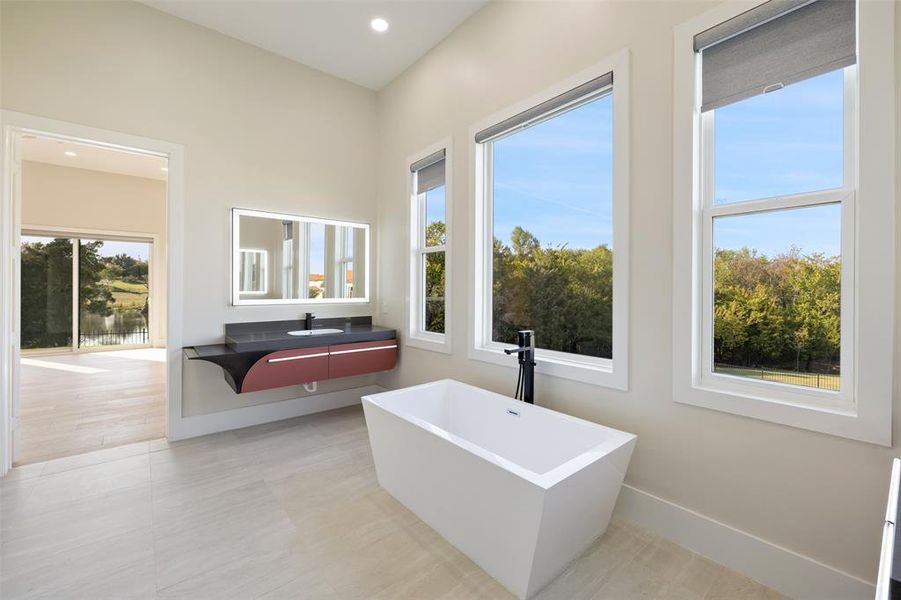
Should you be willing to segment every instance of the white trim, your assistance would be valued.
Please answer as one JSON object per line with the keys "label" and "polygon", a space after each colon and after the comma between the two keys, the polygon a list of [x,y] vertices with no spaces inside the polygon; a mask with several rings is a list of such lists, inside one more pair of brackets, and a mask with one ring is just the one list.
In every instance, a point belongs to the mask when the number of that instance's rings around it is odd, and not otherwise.
{"label": "white trim", "polygon": [[332,355],[338,355],[355,353],[376,351],[379,350],[396,349],[398,345],[394,344],[395,345],[387,345],[383,346],[362,348],[345,350],[335,351],[331,351],[327,354]]}
{"label": "white trim", "polygon": [[315,394],[292,399],[238,408],[201,415],[182,418],[174,432],[170,433],[170,439],[177,440],[200,436],[252,426],[334,409],[360,404],[362,396],[388,391],[377,384],[359,387],[320,394]]}
{"label": "white trim", "polygon": [[[452,354],[452,338],[451,334],[452,314],[452,287],[453,261],[451,255],[453,232],[453,145],[452,138],[447,137],[408,157],[403,168],[407,176],[407,187],[408,209],[407,230],[408,234],[406,314],[407,336],[404,342],[406,346],[448,354]],[[416,174],[410,172],[410,166],[417,161],[443,149],[445,150],[445,211],[446,241],[443,246],[426,247],[422,235],[425,223],[424,205],[415,193]],[[444,333],[428,332],[421,328],[420,315],[424,309],[424,300],[422,296],[424,285],[419,270],[419,262],[426,253],[444,251],[445,262]]]}
{"label": "white trim", "polygon": [[[370,227],[368,223],[345,221],[250,209],[232,208],[231,255],[231,303],[235,306],[262,305],[293,305],[316,304],[357,304],[370,302],[371,259]],[[365,232],[365,297],[345,298],[302,298],[282,299],[278,298],[268,299],[241,299],[240,295],[247,292],[240,292],[239,287],[240,216],[247,216],[283,220],[290,220],[303,223],[316,223],[341,227],[363,228]]]}
{"label": "white trim", "polygon": [[286,357],[268,359],[267,362],[270,363],[276,363],[292,361],[311,358],[329,356],[330,352],[322,352],[320,353],[309,354]]}
{"label": "white trim", "polygon": [[743,574],[752,579],[792,598],[840,598],[844,600],[873,599],[875,588],[871,583],[793,551],[631,486],[624,483],[614,513],[680,545]]}
{"label": "white trim", "polygon": [[[843,277],[842,338],[842,389],[851,396],[803,390],[793,386],[765,386],[718,377],[716,389],[711,389],[696,358],[701,355],[705,333],[698,306],[706,262],[699,241],[710,232],[698,216],[703,205],[701,190],[708,181],[694,162],[701,148],[702,120],[696,99],[699,92],[698,59],[693,48],[693,36],[748,9],[748,3],[730,0],[674,28],[673,239],[673,393],[674,401],[882,445],[891,446],[895,264],[895,124],[894,5],[889,2],[858,2],[858,29],[857,98],[852,97],[854,83],[846,78],[846,104],[856,108],[857,127],[846,121],[846,135],[857,150],[856,164],[846,161],[844,186],[857,190],[849,197],[847,188],[779,199],[788,206],[829,201],[833,197],[842,197],[842,255],[853,271],[853,277]],[[722,214],[764,204],[760,200],[715,208]]]}
{"label": "white trim", "polygon": [[558,83],[531,97],[490,116],[471,126],[469,132],[470,161],[473,166],[470,184],[474,199],[471,246],[473,250],[473,289],[470,308],[473,322],[469,332],[469,358],[515,369],[518,365],[502,353],[503,345],[492,341],[489,334],[492,315],[491,303],[486,300],[492,287],[492,239],[491,188],[485,184],[491,167],[490,145],[474,143],[475,133],[607,73],[613,71],[613,251],[613,360],[582,356],[538,349],[536,372],[626,391],[629,384],[629,291],[630,219],[629,215],[630,185],[630,52],[625,48],[589,68]]}
{"label": "white trim", "polygon": [[167,276],[166,329],[167,333],[166,420],[167,436],[172,439],[173,432],[179,429],[182,411],[182,348],[184,233],[184,150],[182,145],[164,141],[4,110],[0,112],[3,141],[3,194],[0,206],[0,229],[6,242],[0,244],[0,289],[4,290],[0,297],[2,318],[0,322],[0,356],[3,379],[7,384],[0,388],[0,456],[0,476],[6,473],[12,462],[12,407],[18,395],[19,332],[16,322],[19,314],[18,299],[18,251],[21,208],[19,194],[14,187],[19,178],[10,176],[16,170],[17,162],[13,147],[23,133],[62,139],[120,150],[168,158],[166,252]]}

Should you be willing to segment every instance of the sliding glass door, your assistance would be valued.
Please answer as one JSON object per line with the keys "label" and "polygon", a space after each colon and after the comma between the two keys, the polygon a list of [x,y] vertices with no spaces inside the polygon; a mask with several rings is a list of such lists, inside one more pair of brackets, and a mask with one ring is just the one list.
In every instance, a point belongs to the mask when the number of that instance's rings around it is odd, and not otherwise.
{"label": "sliding glass door", "polygon": [[79,341],[80,347],[145,344],[149,343],[149,262],[152,244],[148,242],[81,239],[79,249]]}
{"label": "sliding glass door", "polygon": [[73,239],[57,238],[23,234],[21,241],[21,349],[26,350],[49,350],[72,347],[75,341],[73,315]]}
{"label": "sliding glass door", "polygon": [[149,273],[152,242],[143,240],[105,239],[80,237],[56,238],[23,232],[21,281],[22,349],[31,351],[143,345],[150,344],[150,280]]}

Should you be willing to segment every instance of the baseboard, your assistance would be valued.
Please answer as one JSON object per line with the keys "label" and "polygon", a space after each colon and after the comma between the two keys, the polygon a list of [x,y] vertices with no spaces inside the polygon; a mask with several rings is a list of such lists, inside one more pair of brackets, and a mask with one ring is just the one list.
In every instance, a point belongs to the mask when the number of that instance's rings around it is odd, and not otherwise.
{"label": "baseboard", "polygon": [[299,398],[245,407],[201,415],[181,418],[176,421],[168,436],[170,440],[179,440],[281,420],[361,403],[361,396],[386,391],[383,387],[376,385],[369,385],[350,389],[307,396]]}
{"label": "baseboard", "polygon": [[800,600],[832,600],[873,599],[875,592],[874,585],[844,572],[663,499],[628,485],[623,485],[614,513],[620,516],[792,598]]}

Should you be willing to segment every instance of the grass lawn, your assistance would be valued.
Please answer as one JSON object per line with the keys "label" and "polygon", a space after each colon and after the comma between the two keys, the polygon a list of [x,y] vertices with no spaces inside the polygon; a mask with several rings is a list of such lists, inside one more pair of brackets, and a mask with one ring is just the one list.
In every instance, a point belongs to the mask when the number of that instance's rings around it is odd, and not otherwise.
{"label": "grass lawn", "polygon": [[112,292],[114,300],[113,305],[114,309],[131,309],[140,310],[144,307],[145,301],[149,293],[147,284],[141,283],[137,283],[127,282],[123,280],[112,280],[106,282]]}
{"label": "grass lawn", "polygon": [[836,391],[840,390],[840,376],[833,374],[823,374],[778,370],[739,367],[720,365],[715,365],[715,372],[718,373],[794,385],[798,385]]}

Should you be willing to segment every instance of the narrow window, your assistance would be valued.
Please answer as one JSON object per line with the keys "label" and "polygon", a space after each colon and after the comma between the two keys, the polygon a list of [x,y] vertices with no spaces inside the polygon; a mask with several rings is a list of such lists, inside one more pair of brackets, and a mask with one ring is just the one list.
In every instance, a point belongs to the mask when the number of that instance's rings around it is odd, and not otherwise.
{"label": "narrow window", "polygon": [[625,136],[626,74],[624,65],[559,93],[525,111],[520,111],[476,133],[478,169],[483,179],[476,188],[481,240],[477,259],[483,280],[475,298],[481,319],[476,325],[476,357],[507,364],[500,350],[515,343],[517,330],[535,330],[539,371],[624,389],[626,385],[626,336],[627,172]]}
{"label": "narrow window", "polygon": [[831,394],[843,389],[842,348],[850,342],[842,335],[851,331],[843,305],[851,301],[843,292],[842,281],[853,281],[853,264],[842,251],[843,240],[851,243],[855,191],[852,122],[856,77],[854,2],[817,1],[772,18],[770,2],[740,16],[753,26],[736,35],[730,21],[695,37],[701,63],[701,145],[703,254],[709,274],[703,284],[702,320],[706,332],[701,348],[704,372],[748,383],[811,389]]}
{"label": "narrow window", "polygon": [[411,291],[410,314],[410,342],[421,347],[445,351],[449,349],[447,341],[448,327],[448,207],[447,180],[447,149],[443,148],[411,163],[411,232],[410,287]]}

